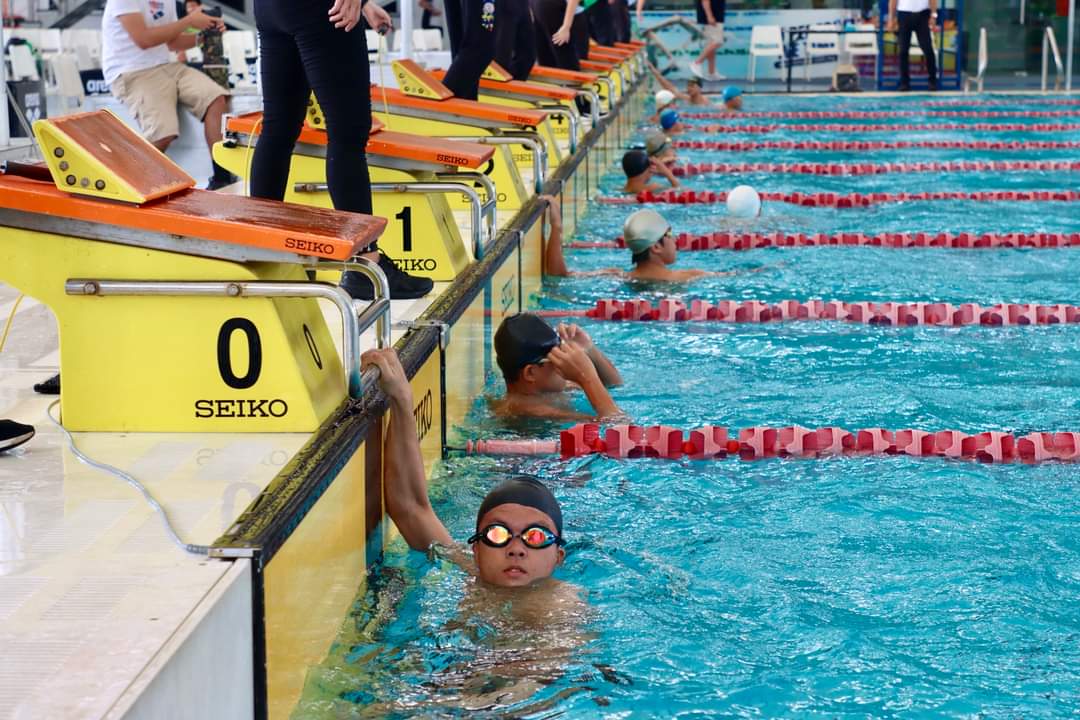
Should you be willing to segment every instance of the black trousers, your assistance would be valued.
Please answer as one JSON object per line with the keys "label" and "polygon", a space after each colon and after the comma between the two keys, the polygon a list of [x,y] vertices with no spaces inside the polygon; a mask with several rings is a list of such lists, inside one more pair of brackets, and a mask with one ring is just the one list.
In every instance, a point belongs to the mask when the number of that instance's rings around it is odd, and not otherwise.
{"label": "black trousers", "polygon": [[913,31],[916,35],[918,43],[924,55],[928,72],[928,78],[931,86],[937,86],[937,73],[936,58],[932,43],[929,21],[931,12],[927,9],[917,13],[905,12],[898,12],[897,16],[899,32],[899,43],[900,83],[902,87],[910,84],[910,58],[911,36]]}
{"label": "black trousers", "polygon": [[313,90],[325,116],[328,141],[326,171],[331,199],[335,209],[368,214],[372,212],[371,190],[365,151],[371,126],[370,76],[364,28],[362,24],[347,33],[334,28],[327,18],[331,0],[298,4],[295,0],[256,0],[254,9],[260,40],[261,74],[264,112],[261,133],[254,152],[251,171],[251,196],[282,201],[285,194],[293,150],[305,118],[309,94]]}
{"label": "black trousers", "polygon": [[554,45],[551,38],[561,25],[567,5],[566,0],[531,0],[533,14],[537,56],[537,62],[544,66],[576,71],[580,70],[579,60],[572,40],[561,46]]}
{"label": "black trousers", "polygon": [[[590,36],[599,45],[609,47],[614,45],[616,36],[613,12],[607,0],[596,0],[585,12],[588,23]],[[582,59],[587,56],[581,55]]]}
{"label": "black trousers", "polygon": [[615,38],[616,42],[626,43],[630,41],[631,37],[631,20],[629,3],[624,0],[617,0],[615,5],[611,6],[610,10],[612,14],[614,23]]}
{"label": "black trousers", "polygon": [[445,0],[444,7],[448,32],[450,38],[452,61],[442,81],[458,98],[477,100],[480,76],[495,57],[495,46],[496,4],[494,0]]}
{"label": "black trousers", "polygon": [[528,0],[500,0],[499,12],[495,32],[495,61],[504,68],[509,71],[515,80],[527,80],[537,59],[536,34],[533,27],[534,23]]}

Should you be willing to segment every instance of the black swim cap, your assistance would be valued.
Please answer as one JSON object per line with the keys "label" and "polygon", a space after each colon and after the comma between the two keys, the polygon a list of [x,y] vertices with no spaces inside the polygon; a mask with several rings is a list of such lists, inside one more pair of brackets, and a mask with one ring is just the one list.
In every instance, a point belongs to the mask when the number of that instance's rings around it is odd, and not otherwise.
{"label": "black swim cap", "polygon": [[521,369],[546,357],[549,351],[560,344],[560,339],[556,331],[540,317],[529,313],[522,313],[505,317],[493,337],[497,363],[508,381],[516,380]]}
{"label": "black swim cap", "polygon": [[534,508],[548,515],[555,524],[554,533],[562,538],[562,514],[557,500],[548,488],[536,479],[528,476],[519,476],[501,482],[486,495],[478,510],[476,523],[478,532],[480,522],[484,515],[494,508],[504,504],[516,504]]}
{"label": "black swim cap", "polygon": [[623,155],[622,162],[622,166],[627,178],[632,178],[642,174],[649,168],[649,159],[647,153],[641,150],[630,150]]}

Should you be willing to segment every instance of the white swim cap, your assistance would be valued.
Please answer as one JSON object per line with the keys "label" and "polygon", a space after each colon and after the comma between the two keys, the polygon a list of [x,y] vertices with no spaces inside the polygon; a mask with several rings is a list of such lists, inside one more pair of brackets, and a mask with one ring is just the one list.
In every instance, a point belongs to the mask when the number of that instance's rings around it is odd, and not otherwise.
{"label": "white swim cap", "polygon": [[726,202],[729,213],[734,217],[746,219],[757,217],[761,210],[761,198],[755,189],[747,185],[741,185],[736,187],[728,193]]}
{"label": "white swim cap", "polygon": [[675,95],[670,91],[666,89],[663,89],[656,92],[655,99],[657,108],[661,108],[674,102],[675,100]]}
{"label": "white swim cap", "polygon": [[626,246],[634,254],[639,253],[658,243],[670,229],[670,224],[656,211],[649,209],[642,209],[631,214],[626,220],[623,227],[623,235]]}

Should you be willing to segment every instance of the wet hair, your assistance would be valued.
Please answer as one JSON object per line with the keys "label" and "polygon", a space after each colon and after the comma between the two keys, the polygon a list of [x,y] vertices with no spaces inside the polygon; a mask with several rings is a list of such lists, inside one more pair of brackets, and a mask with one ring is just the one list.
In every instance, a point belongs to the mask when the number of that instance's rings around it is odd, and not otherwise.
{"label": "wet hair", "polygon": [[651,247],[647,249],[637,253],[633,254],[631,258],[632,262],[636,265],[640,264],[648,259],[650,254]]}
{"label": "wet hair", "polygon": [[696,77],[692,77],[687,80],[687,85],[695,85],[700,88],[703,86],[701,79]]}
{"label": "wet hair", "polygon": [[517,381],[523,368],[544,358],[551,349],[561,343],[557,333],[548,323],[538,316],[530,313],[519,313],[505,318],[495,333],[494,342],[497,363],[501,370],[507,384]]}

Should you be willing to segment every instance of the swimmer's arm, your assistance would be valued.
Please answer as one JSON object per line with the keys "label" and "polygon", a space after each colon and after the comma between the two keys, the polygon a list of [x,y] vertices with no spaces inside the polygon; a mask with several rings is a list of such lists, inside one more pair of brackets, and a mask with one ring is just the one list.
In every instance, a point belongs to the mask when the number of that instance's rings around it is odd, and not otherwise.
{"label": "swimmer's arm", "polygon": [[680,186],[680,183],[669,166],[662,162],[652,162],[652,165],[656,173],[666,178],[670,183],[672,188],[676,188]]}
{"label": "swimmer's arm", "polygon": [[561,207],[556,197],[549,195],[541,195],[537,198],[548,203],[546,214],[548,222],[549,232],[546,242],[544,257],[544,273],[549,276],[564,277],[571,274],[566,266],[563,248],[563,232]]}
{"label": "swimmer's arm", "polygon": [[428,496],[424,467],[416,432],[411,387],[394,349],[368,350],[362,357],[362,365],[376,365],[380,371],[379,383],[389,401],[390,421],[384,446],[385,460],[385,501],[387,512],[411,548],[426,551],[434,542],[452,547],[453,541],[449,533],[432,508]]}
{"label": "swimmer's arm", "polygon": [[651,62],[646,61],[647,64],[654,77],[663,88],[673,93],[677,99],[684,101],[690,101],[690,95],[681,91],[670,81],[662,75],[658,69]]}

